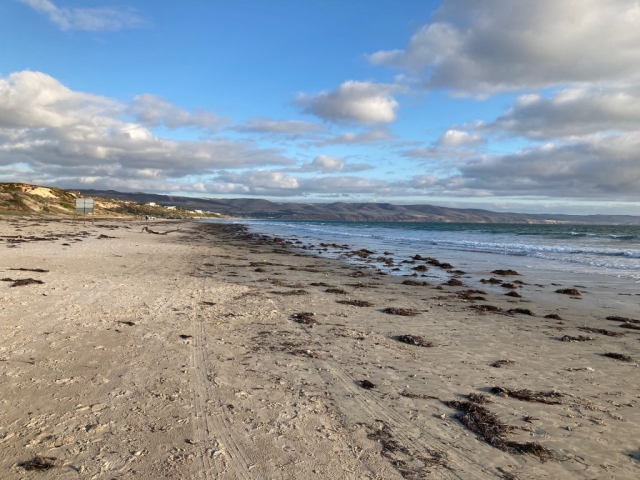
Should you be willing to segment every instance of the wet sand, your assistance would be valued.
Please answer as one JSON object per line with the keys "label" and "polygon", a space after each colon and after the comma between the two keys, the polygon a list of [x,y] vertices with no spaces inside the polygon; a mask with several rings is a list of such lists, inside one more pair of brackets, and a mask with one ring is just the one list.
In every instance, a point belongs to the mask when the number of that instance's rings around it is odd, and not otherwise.
{"label": "wet sand", "polygon": [[[640,464],[640,331],[605,316],[633,317],[632,302],[616,303],[616,292],[588,288],[578,297],[554,293],[576,285],[551,286],[528,276],[485,275],[516,286],[482,285],[475,276],[446,273],[466,285],[449,287],[426,277],[394,277],[307,254],[298,243],[249,235],[238,227],[223,224],[103,222],[90,225],[17,219],[0,221],[0,276],[8,281],[0,282],[0,418],[0,478],[192,478],[196,479],[401,478],[637,478]],[[141,231],[144,225],[159,233],[180,227],[181,231],[159,236]],[[630,362],[606,356],[615,352]],[[504,296],[509,291],[517,291],[522,297]],[[14,286],[15,280],[36,280]],[[565,336],[584,341],[560,341]]]}

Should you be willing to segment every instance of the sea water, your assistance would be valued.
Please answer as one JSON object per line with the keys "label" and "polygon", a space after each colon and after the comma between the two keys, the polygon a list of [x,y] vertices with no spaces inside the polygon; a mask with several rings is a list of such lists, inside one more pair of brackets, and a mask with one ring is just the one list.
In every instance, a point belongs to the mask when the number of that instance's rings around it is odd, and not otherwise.
{"label": "sea water", "polygon": [[[233,222],[245,224],[253,232],[298,239],[308,244],[330,243],[347,244],[353,249],[366,248],[380,254],[390,252],[397,261],[418,254],[437,258],[473,272],[489,272],[495,268],[509,268],[535,270],[540,275],[552,280],[558,278],[587,281],[616,282],[637,290],[640,280],[640,226],[608,225],[432,223],[313,221],[242,220]],[[334,257],[345,257],[339,250],[316,251],[316,253]],[[387,273],[407,274],[409,267],[405,265],[400,270],[386,269]]]}

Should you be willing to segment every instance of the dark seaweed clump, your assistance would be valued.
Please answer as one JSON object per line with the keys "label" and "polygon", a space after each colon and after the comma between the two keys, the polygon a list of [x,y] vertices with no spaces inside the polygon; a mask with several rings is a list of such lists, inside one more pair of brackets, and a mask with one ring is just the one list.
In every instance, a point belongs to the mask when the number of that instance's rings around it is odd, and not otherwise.
{"label": "dark seaweed clump", "polygon": [[514,308],[516,309],[511,309],[506,312],[506,313],[511,314],[519,314],[531,316],[535,316],[533,312],[529,309],[521,308]]}
{"label": "dark seaweed clump", "polygon": [[633,362],[633,358],[627,355],[622,354],[618,353],[604,353],[603,356],[614,359],[626,362]]}
{"label": "dark seaweed clump", "polygon": [[375,305],[371,302],[363,300],[338,300],[337,303],[354,306],[361,307],[371,307]]}
{"label": "dark seaweed clump", "polygon": [[291,315],[291,319],[296,322],[301,324],[308,325],[314,325],[320,323],[312,317],[316,315],[311,312],[301,312],[299,313],[295,313]]}
{"label": "dark seaweed clump", "polygon": [[557,292],[556,293],[564,294],[574,296],[581,296],[581,292],[579,290],[575,289],[559,289],[555,291]]}
{"label": "dark seaweed clump", "polygon": [[384,309],[383,308],[382,312],[388,314],[403,316],[415,316],[419,314],[420,313],[418,310],[412,309],[393,307],[388,307]]}
{"label": "dark seaweed clump", "polygon": [[432,347],[436,345],[427,340],[423,337],[418,335],[399,335],[401,336],[392,337],[396,340],[400,342],[412,345],[424,347]]}
{"label": "dark seaweed clump", "polygon": [[505,397],[511,397],[519,400],[547,404],[552,405],[561,404],[561,402],[551,399],[557,399],[563,397],[564,395],[558,392],[553,391],[543,392],[536,392],[526,389],[521,389],[519,390],[500,387],[492,387],[491,393]]}
{"label": "dark seaweed clump", "polygon": [[501,360],[498,360],[489,365],[496,368],[500,368],[507,365],[511,365],[516,363],[516,362],[511,360],[505,359]]}
{"label": "dark seaweed clump", "polygon": [[501,270],[503,269],[498,269],[491,272],[494,274],[502,276],[517,276],[521,275],[516,271],[511,269]]}
{"label": "dark seaweed clump", "polygon": [[578,327],[579,330],[591,333],[598,333],[606,336],[617,337],[624,336],[624,333],[620,332],[615,332],[604,329],[588,327],[584,326],[582,327]]}

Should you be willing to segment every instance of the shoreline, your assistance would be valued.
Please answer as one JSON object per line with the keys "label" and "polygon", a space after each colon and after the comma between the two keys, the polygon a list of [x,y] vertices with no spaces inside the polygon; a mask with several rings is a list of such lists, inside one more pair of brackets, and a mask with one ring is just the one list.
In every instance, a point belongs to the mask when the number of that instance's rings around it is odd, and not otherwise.
{"label": "shoreline", "polygon": [[[2,276],[38,278],[46,283],[13,288],[7,283],[0,284],[0,324],[4,333],[0,346],[0,373],[7,388],[2,396],[0,443],[6,452],[0,466],[9,479],[29,475],[19,464],[37,455],[56,458],[49,478],[114,478],[344,478],[506,478],[635,478],[639,459],[640,416],[638,412],[639,332],[603,318],[599,311],[587,317],[591,300],[557,296],[554,301],[563,303],[562,320],[543,318],[559,309],[545,304],[548,293],[516,300],[494,292],[468,293],[469,287],[404,285],[403,281],[430,279],[383,276],[335,260],[306,255],[288,243],[248,234],[241,227],[220,223],[181,222],[182,230],[165,236],[140,233],[143,225],[162,232],[179,222],[119,222],[104,219],[81,234],[65,221],[14,219],[0,222],[3,235],[45,236],[52,231],[58,240],[26,242],[0,256]],[[444,402],[465,401],[469,393],[482,393],[492,402],[482,406],[514,428],[505,438],[513,442],[541,444],[554,455],[546,461],[492,447],[455,418],[459,412]],[[493,387],[560,393],[559,404],[529,402],[490,393]],[[397,341],[403,335],[422,336],[434,346],[426,348]],[[388,307],[416,310],[414,317],[382,313]],[[610,351],[633,356],[633,363],[601,356]],[[474,310],[471,305],[491,305],[504,309],[499,314]],[[563,335],[592,337],[585,342],[560,342]],[[513,308],[531,309],[535,316],[503,312]],[[579,328],[603,329],[625,335],[609,336]],[[47,268],[47,273],[16,271],[9,268]],[[516,362],[497,368],[490,365],[501,359]],[[537,279],[526,276],[515,277],[533,285]],[[370,308],[343,302],[371,302]],[[609,308],[608,316],[622,313]]]}

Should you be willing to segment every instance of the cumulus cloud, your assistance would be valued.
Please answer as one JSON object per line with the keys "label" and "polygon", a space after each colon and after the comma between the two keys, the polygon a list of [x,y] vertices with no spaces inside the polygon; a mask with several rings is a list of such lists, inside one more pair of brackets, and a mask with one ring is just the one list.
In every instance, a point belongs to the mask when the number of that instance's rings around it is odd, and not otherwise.
{"label": "cumulus cloud", "polygon": [[636,198],[640,189],[640,132],[606,136],[594,135],[569,142],[545,145],[506,155],[489,155],[469,160],[457,167],[460,173],[441,180],[440,185],[448,191],[458,195],[464,195],[470,192],[488,192],[493,195],[537,196],[587,198]]}
{"label": "cumulus cloud", "polygon": [[297,104],[302,107],[304,112],[314,115],[324,120],[339,124],[357,123],[362,124],[376,124],[391,123],[395,121],[398,104],[392,94],[403,91],[403,88],[396,85],[367,82],[347,81],[340,85],[337,89],[330,91],[325,91],[315,94],[300,94],[296,100]]}
{"label": "cumulus cloud", "polygon": [[592,82],[617,84],[637,81],[640,77],[637,66],[640,62],[640,6],[636,0],[445,0],[434,15],[431,22],[423,26],[411,39],[407,48],[375,52],[367,57],[371,63],[399,68],[424,76],[425,85],[429,88],[448,88],[464,94],[485,95],[500,91],[544,87],[566,84],[583,84]]}
{"label": "cumulus cloud", "polygon": [[313,145],[321,147],[323,146],[336,145],[363,144],[373,144],[396,138],[397,137],[386,128],[375,128],[359,132],[348,132],[323,139],[313,143]]}
{"label": "cumulus cloud", "polygon": [[[105,97],[71,90],[44,73],[26,71],[12,74],[8,78],[0,79],[0,165],[26,165],[44,181],[53,181],[66,178],[89,179],[103,177],[144,180],[169,183],[190,175],[201,174],[223,168],[263,167],[270,165],[291,165],[294,161],[284,156],[280,149],[259,148],[250,142],[238,142],[223,138],[193,141],[180,141],[156,136],[144,124],[122,120],[122,115],[130,111],[131,107]],[[155,123],[171,124],[170,116],[164,110]],[[199,117],[188,116],[182,118],[182,124],[193,124]],[[174,108],[168,108],[170,114]]]}
{"label": "cumulus cloud", "polygon": [[274,120],[263,118],[259,118],[250,120],[244,124],[234,126],[232,129],[239,132],[248,133],[287,134],[285,135],[296,134],[300,134],[323,131],[327,128],[323,125],[311,122],[295,120]]}
{"label": "cumulus cloud", "polygon": [[137,95],[131,104],[128,108],[128,113],[132,115],[137,121],[147,126],[154,127],[163,125],[171,129],[186,127],[193,127],[214,130],[221,126],[226,120],[210,112],[202,110],[198,110],[192,113],[175,105],[160,97],[149,94]]}
{"label": "cumulus cloud", "polygon": [[476,145],[484,142],[484,139],[480,135],[474,134],[464,131],[454,129],[450,129],[438,140],[438,144],[445,147],[460,147]]}
{"label": "cumulus cloud", "polygon": [[60,8],[51,0],[18,0],[40,13],[48,16],[49,20],[62,30],[108,31],[115,31],[127,28],[134,28],[146,24],[137,14],[135,10],[131,8],[106,7],[92,8]]}
{"label": "cumulus cloud", "polygon": [[312,162],[307,163],[302,166],[301,171],[318,172],[326,173],[339,172],[343,171],[345,168],[345,161],[341,158],[325,155],[319,155],[314,158]]}
{"label": "cumulus cloud", "polygon": [[548,98],[536,94],[524,95],[518,98],[514,106],[497,119],[481,128],[490,131],[502,131],[510,135],[541,139],[586,135],[606,131],[640,131],[640,93],[637,88],[625,90],[614,89],[572,88],[563,90]]}

